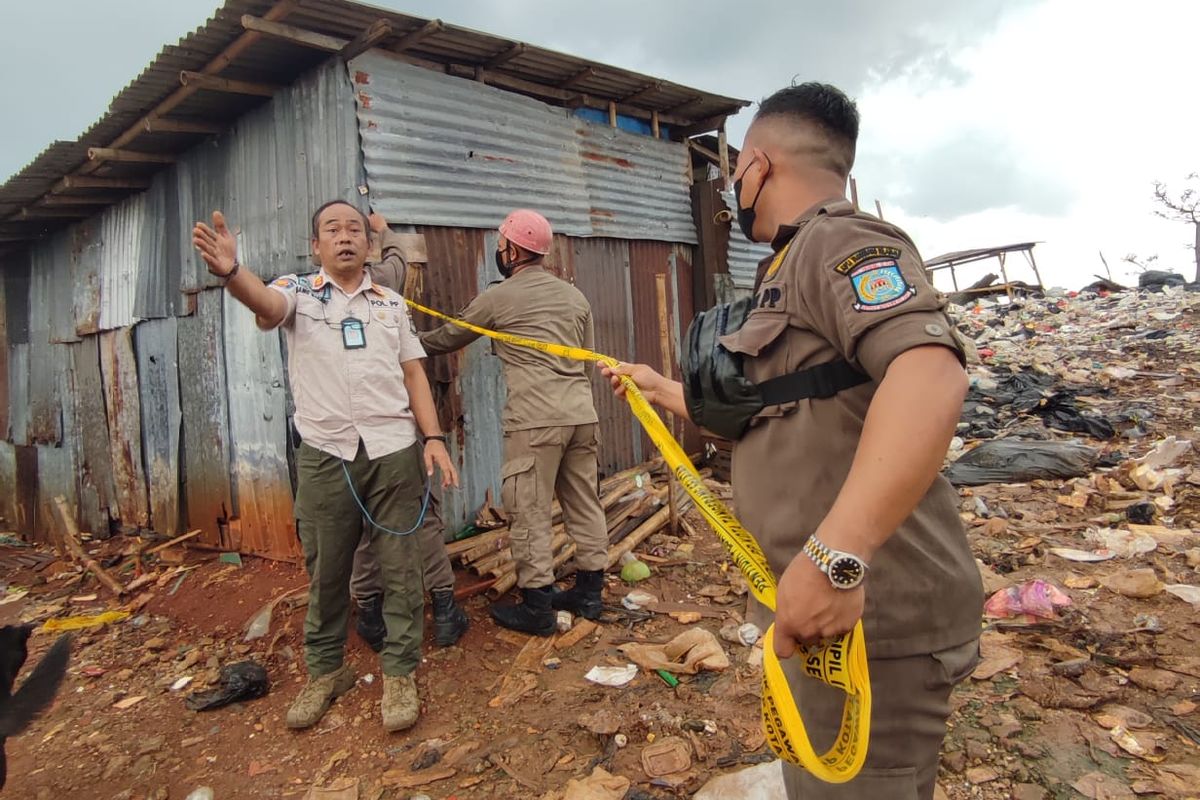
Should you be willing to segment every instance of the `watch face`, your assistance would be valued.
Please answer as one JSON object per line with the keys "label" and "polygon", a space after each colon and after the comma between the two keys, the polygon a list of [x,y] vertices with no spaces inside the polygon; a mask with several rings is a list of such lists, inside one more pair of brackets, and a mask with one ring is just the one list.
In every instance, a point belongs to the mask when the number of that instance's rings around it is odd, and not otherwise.
{"label": "watch face", "polygon": [[833,561],[829,569],[829,576],[834,585],[839,588],[848,589],[856,587],[862,580],[865,572],[863,563],[856,558],[849,556],[841,556]]}

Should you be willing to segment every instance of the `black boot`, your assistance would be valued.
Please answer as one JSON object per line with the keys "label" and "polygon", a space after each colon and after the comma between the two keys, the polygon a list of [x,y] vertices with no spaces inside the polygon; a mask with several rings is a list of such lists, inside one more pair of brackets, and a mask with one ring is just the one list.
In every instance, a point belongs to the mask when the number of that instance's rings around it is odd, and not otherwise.
{"label": "black boot", "polygon": [[602,570],[576,571],[574,585],[571,589],[555,593],[552,599],[552,608],[562,610],[566,610],[590,620],[598,620],[602,612],[602,592],[604,581],[604,574]]}
{"label": "black boot", "polygon": [[523,603],[519,604],[493,605],[490,610],[491,615],[497,624],[509,629],[540,636],[552,636],[557,630],[557,617],[551,606],[553,591],[552,586],[532,589],[522,588]]}
{"label": "black boot", "polygon": [[356,628],[357,634],[377,653],[382,651],[387,631],[382,610],[383,599],[381,595],[375,595],[368,598],[357,601],[358,613]]}
{"label": "black boot", "polygon": [[459,640],[469,627],[469,619],[466,613],[455,601],[453,589],[436,589],[431,591],[433,611],[434,629],[434,641],[439,646],[449,646],[454,644]]}

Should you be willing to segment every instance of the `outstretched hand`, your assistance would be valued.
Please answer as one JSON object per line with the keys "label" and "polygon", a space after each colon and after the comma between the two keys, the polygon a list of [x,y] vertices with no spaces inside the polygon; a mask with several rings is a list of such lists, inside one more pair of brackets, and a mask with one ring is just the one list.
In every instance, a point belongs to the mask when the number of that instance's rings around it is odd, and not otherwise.
{"label": "outstretched hand", "polygon": [[193,243],[212,274],[223,277],[232,273],[237,263],[237,243],[234,234],[229,230],[222,212],[213,211],[211,227],[203,222],[197,222],[193,229]]}

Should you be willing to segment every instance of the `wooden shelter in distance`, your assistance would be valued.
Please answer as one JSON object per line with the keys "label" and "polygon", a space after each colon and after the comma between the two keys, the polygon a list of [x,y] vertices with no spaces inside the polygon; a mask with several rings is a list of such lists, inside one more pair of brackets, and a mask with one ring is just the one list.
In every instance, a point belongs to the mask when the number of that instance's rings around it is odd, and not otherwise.
{"label": "wooden shelter in distance", "polygon": [[[925,261],[924,265],[929,281],[933,283],[933,272],[949,269],[955,294],[965,296],[976,295],[980,296],[1004,293],[1011,299],[1015,293],[1026,293],[1032,290],[1042,291],[1043,286],[1033,253],[1033,249],[1037,242],[1027,242],[996,247],[976,249],[947,253]],[[978,282],[960,290],[956,272],[957,267],[993,258],[999,261],[1000,277],[991,272]],[[1006,262],[1008,256],[1015,253],[1023,254],[1033,271],[1036,281],[1035,285],[1010,281],[1007,271]],[[998,276],[1002,279],[1002,284],[994,284]]]}

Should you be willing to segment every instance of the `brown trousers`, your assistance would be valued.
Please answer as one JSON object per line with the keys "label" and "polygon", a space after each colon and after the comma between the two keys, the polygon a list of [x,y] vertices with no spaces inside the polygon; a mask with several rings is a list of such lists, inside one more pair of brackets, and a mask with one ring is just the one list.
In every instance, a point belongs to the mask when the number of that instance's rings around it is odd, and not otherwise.
{"label": "brown trousers", "polygon": [[[950,712],[950,694],[955,685],[968,677],[978,663],[978,641],[974,641],[936,653],[891,659],[868,659],[872,693],[871,729],[866,762],[858,777],[844,784],[834,785],[815,779],[807,771],[786,763],[782,766],[788,800],[933,800],[941,749]],[[801,674],[799,659],[792,658],[784,666],[809,737],[817,754],[828,749],[840,728],[845,693]]]}
{"label": "brown trousers", "polygon": [[[417,548],[423,562],[423,585],[426,591],[455,588],[455,578],[446,548],[443,523],[437,509],[437,500],[431,496],[430,505],[422,527],[412,535],[417,541]],[[350,585],[351,595],[357,603],[382,594],[383,582],[380,564],[369,524],[364,523],[364,532],[355,551]]]}
{"label": "brown trousers", "polygon": [[554,427],[508,432],[504,436],[504,464],[502,470],[502,502],[510,521],[510,543],[517,570],[517,585],[522,588],[544,588],[554,582],[552,543],[551,502],[556,495],[562,508],[566,531],[576,545],[574,560],[579,570],[603,570],[607,562],[608,536],[605,517],[598,495],[598,470],[599,426],[593,423],[578,426]]}

